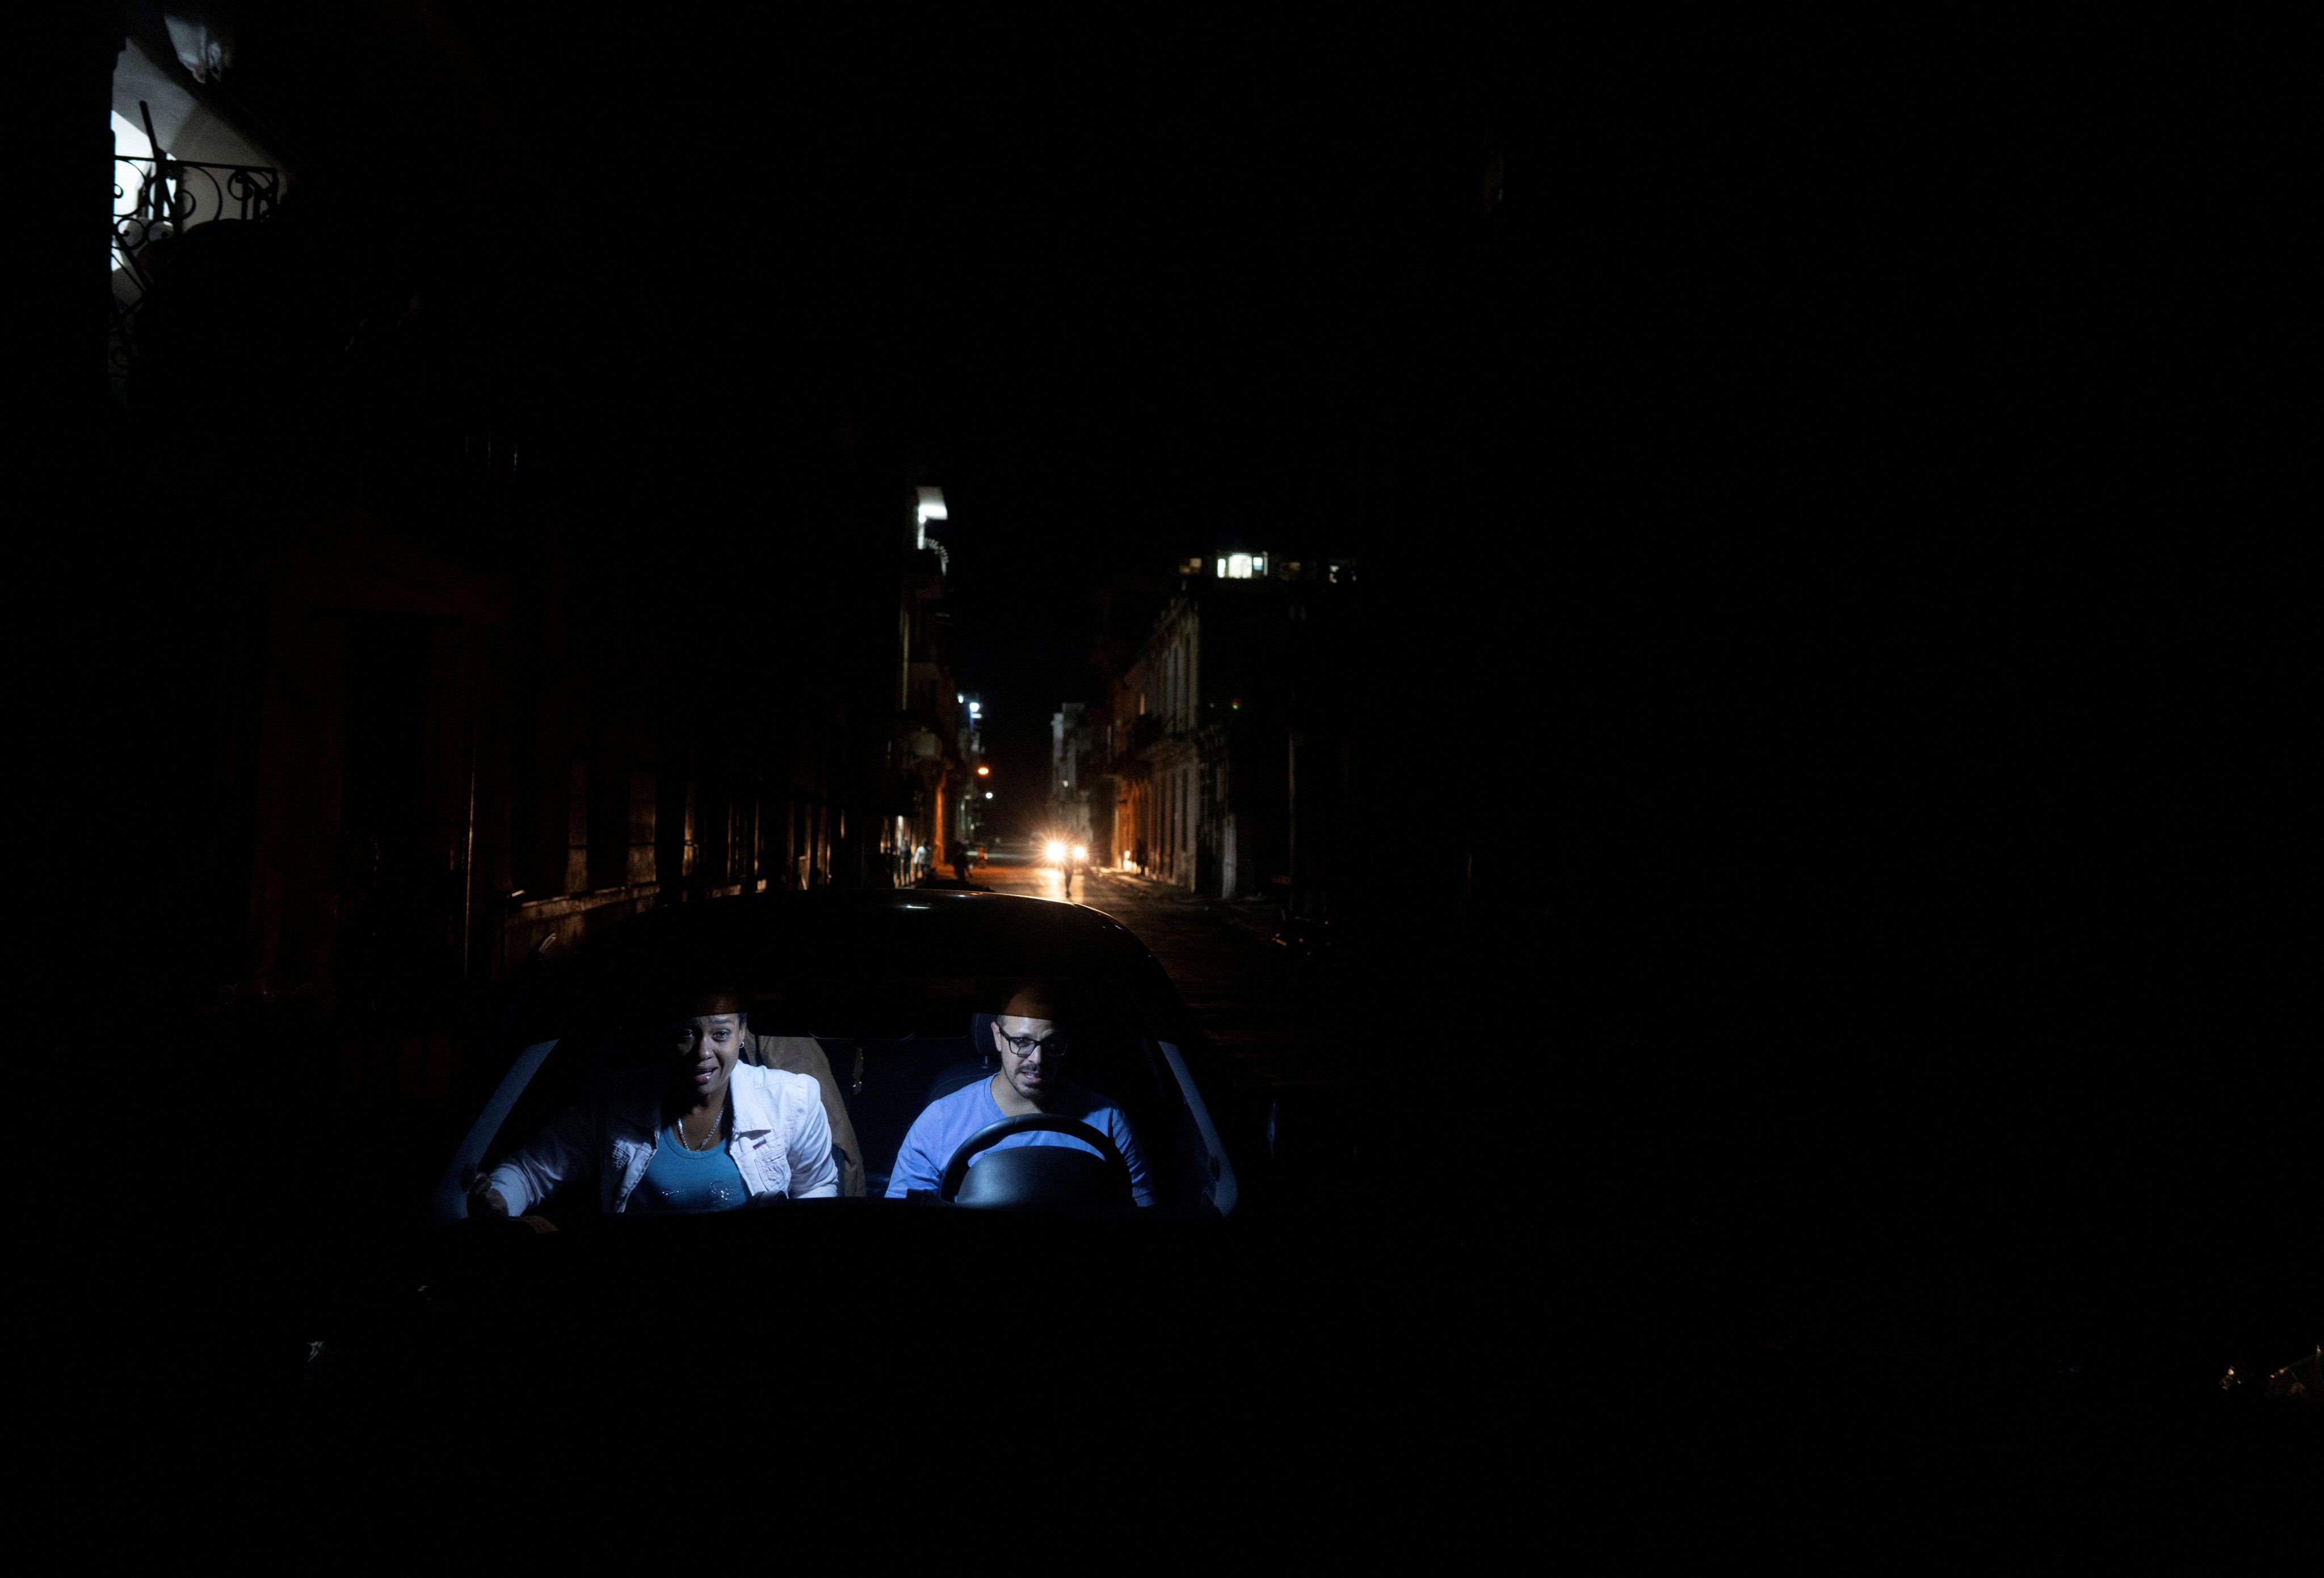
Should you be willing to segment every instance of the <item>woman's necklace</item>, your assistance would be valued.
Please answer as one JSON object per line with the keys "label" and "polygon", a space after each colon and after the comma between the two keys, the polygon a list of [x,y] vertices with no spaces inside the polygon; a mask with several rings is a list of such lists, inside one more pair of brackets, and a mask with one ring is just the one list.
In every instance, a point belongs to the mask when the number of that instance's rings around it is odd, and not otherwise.
{"label": "woman's necklace", "polygon": [[715,1143],[724,1112],[723,1104],[718,1113],[715,1115],[708,1131],[699,1145],[695,1144],[685,1133],[685,1119],[683,1114],[673,1127],[682,1147],[693,1152],[707,1151]]}

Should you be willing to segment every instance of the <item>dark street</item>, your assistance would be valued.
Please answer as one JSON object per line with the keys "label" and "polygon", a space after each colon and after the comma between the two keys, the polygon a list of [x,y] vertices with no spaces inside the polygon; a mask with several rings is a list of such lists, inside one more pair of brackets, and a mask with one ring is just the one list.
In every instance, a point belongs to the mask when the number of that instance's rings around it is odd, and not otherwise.
{"label": "dark street", "polygon": [[1453,14],[1141,20],[1136,38],[977,16],[640,14],[607,27],[530,2],[107,0],[37,68],[20,558],[27,976],[60,1012],[19,1094],[41,1190],[98,1203],[26,1241],[62,1342],[97,1344],[105,1407],[231,1476],[222,1419],[336,1489],[398,1490],[403,1525],[456,1445],[477,1485],[560,1525],[659,1465],[629,1447],[638,1398],[826,1471],[993,1482],[970,1445],[1115,1476],[1134,1544],[1166,1524],[1240,1567],[1432,1539],[1442,1559],[1498,1552],[1492,1520],[1545,1493],[1644,1511],[1648,1541],[1743,1526],[1670,1509],[1731,1496],[1783,1545],[1786,1497],[1890,1509],[1959,1481],[2065,1500],[2138,1461],[2282,1463],[2318,1439],[2314,858],[2303,493],[2277,485],[2313,397],[2290,356],[2305,87],[2270,79],[2292,51],[2257,22],[1572,18],[1538,31]]}

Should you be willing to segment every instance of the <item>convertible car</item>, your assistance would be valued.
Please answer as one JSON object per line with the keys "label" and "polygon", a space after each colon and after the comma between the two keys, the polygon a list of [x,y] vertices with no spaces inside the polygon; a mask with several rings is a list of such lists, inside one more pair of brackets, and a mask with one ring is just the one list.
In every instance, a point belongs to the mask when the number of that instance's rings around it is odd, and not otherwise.
{"label": "convertible car", "polygon": [[[1015,897],[922,890],[901,894],[828,891],[749,896],[641,916],[561,963],[508,1066],[438,1183],[432,1214],[442,1224],[466,1218],[468,1185],[610,1075],[667,1057],[669,1004],[713,983],[740,991],[749,1024],[742,1061],[812,1075],[822,1086],[836,1141],[844,1198],[885,1199],[904,1133],[929,1103],[992,1073],[988,1027],[1014,983],[1036,979],[1067,1001],[1065,1076],[1111,1099],[1130,1119],[1151,1173],[1156,1208],[1167,1214],[1228,1215],[1239,1205],[1240,1179],[1218,1116],[1225,1089],[1165,974],[1125,928],[1089,909]],[[1088,1148],[1004,1146],[1024,1130],[1081,1127],[1033,1117],[974,1138],[947,1170],[936,1203],[1019,1209],[1129,1204],[1129,1174],[1102,1136]],[[592,1190],[546,1203],[542,1217],[560,1226],[599,1209]]]}
{"label": "convertible car", "polygon": [[[1196,1364],[1236,1302],[1251,1195],[1266,1189],[1267,1117],[1235,1104],[1215,1058],[1157,962],[1125,927],[1088,908],[1003,894],[918,890],[754,894],[653,912],[620,924],[541,967],[508,1025],[502,1057],[477,1078],[474,1121],[443,1167],[407,1253],[369,1262],[368,1288],[342,1287],[309,1352],[308,1393],[322,1407],[412,1409],[516,1387],[538,1404],[604,1385],[666,1380],[731,1342],[846,1357],[825,1379],[868,1371],[871,1353],[918,1352],[983,1330],[1091,1364],[1099,1343],[1114,1369],[1168,1352]],[[669,1056],[669,1004],[713,985],[743,998],[750,1030],[742,1059],[815,1075],[832,1119],[841,1194],[698,1215],[605,1213],[593,1179],[563,1188],[515,1220],[467,1220],[470,1186],[606,1079]],[[994,1124],[957,1148],[936,1188],[889,1191],[905,1132],[929,1103],[990,1074],[987,1026],[1013,985],[1030,979],[1060,995],[1068,1078],[1109,1098],[1128,1118],[1142,1151],[1153,1204],[1132,1205],[1128,1168],[1103,1137],[1036,1117],[1078,1144],[1025,1144],[1026,1118]]]}

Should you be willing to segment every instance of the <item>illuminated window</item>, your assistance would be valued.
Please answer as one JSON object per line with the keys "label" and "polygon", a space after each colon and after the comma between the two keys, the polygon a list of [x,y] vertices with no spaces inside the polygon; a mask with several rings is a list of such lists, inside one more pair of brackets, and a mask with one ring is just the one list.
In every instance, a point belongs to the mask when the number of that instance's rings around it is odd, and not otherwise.
{"label": "illuminated window", "polygon": [[1268,574],[1268,559],[1266,555],[1262,553],[1252,556],[1251,569],[1254,576],[1263,577]]}
{"label": "illuminated window", "polygon": [[1228,575],[1228,560],[1223,558],[1217,559],[1216,574],[1222,578]]}
{"label": "illuminated window", "polygon": [[1253,569],[1252,555],[1238,553],[1228,556],[1223,562],[1222,573],[1229,578],[1243,579],[1251,577]]}

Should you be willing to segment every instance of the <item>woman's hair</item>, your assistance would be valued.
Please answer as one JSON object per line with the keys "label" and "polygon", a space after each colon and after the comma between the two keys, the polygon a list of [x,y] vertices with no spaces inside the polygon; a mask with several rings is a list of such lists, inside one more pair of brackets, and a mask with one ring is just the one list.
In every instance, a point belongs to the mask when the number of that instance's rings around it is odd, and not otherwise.
{"label": "woman's hair", "polygon": [[696,991],[686,997],[678,1006],[680,1010],[677,1017],[682,1020],[721,1014],[732,1014],[747,1023],[748,1014],[742,995],[738,992],[722,987]]}

